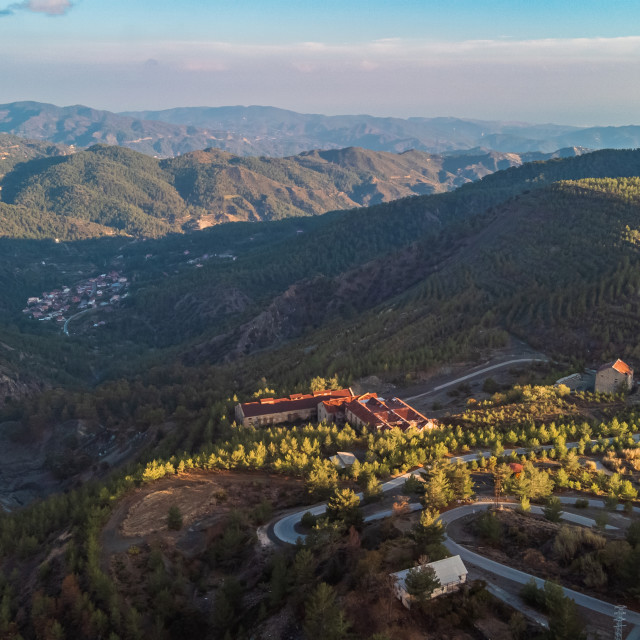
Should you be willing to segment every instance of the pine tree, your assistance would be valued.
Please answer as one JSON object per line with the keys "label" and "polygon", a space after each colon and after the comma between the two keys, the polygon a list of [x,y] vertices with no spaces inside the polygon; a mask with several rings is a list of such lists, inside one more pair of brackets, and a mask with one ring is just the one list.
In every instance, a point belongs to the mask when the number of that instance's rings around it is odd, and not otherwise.
{"label": "pine tree", "polygon": [[170,507],[168,514],[167,521],[167,525],[170,530],[181,530],[183,523],[183,518],[179,508],[175,505]]}
{"label": "pine tree", "polygon": [[423,548],[428,546],[441,544],[444,540],[444,526],[442,522],[439,518],[440,514],[437,510],[426,508],[422,510],[418,523],[413,529],[412,534],[417,543]]}
{"label": "pine tree", "polygon": [[545,604],[549,614],[549,636],[555,640],[583,640],[587,637],[584,632],[584,627],[578,616],[577,609],[575,602],[566,596],[560,586],[551,582],[547,581],[544,587]]}
{"label": "pine tree", "polygon": [[358,525],[362,523],[362,514],[360,508],[360,500],[356,495],[354,491],[350,489],[337,489],[328,501],[326,512],[330,520],[338,520],[344,523],[348,527],[352,525]]}
{"label": "pine tree", "polygon": [[446,506],[452,500],[453,494],[449,481],[443,468],[438,466],[432,473],[426,485],[424,501],[427,507],[440,508]]}
{"label": "pine tree", "polygon": [[311,551],[303,548],[298,551],[293,562],[293,579],[296,590],[298,590],[310,584],[313,580],[316,567],[316,562]]}
{"label": "pine tree", "polygon": [[466,464],[459,464],[454,467],[453,471],[450,475],[451,485],[453,493],[453,499],[462,501],[467,500],[473,496],[474,490],[474,484],[471,475],[471,473]]}
{"label": "pine tree", "polygon": [[544,514],[545,518],[552,522],[559,522],[563,511],[561,502],[557,497],[553,496],[548,499],[548,500],[544,509]]}
{"label": "pine tree", "polygon": [[273,566],[269,583],[269,602],[272,607],[279,605],[283,600],[287,591],[287,564],[284,555],[278,554],[273,559]]}
{"label": "pine tree", "polygon": [[431,595],[436,588],[441,585],[432,567],[426,566],[419,566],[410,569],[405,579],[405,586],[408,593],[422,606],[430,599]]}
{"label": "pine tree", "polygon": [[349,626],[344,617],[344,613],[336,602],[336,595],[334,589],[322,581],[311,594],[305,604],[305,616],[304,631],[309,640],[341,640],[347,636]]}

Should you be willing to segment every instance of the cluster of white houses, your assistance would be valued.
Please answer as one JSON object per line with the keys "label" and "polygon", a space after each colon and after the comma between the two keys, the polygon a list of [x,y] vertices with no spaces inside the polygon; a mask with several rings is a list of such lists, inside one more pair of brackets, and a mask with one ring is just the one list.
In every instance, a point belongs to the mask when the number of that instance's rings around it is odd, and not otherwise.
{"label": "cluster of white houses", "polygon": [[379,431],[398,428],[404,431],[410,428],[421,430],[437,427],[437,421],[427,418],[402,400],[396,397],[386,400],[373,393],[355,395],[350,388],[345,389],[316,391],[310,394],[294,394],[284,398],[263,398],[258,401],[238,404],[235,410],[236,423],[246,426],[258,427],[305,420],[341,424],[348,423],[355,427],[368,427]]}

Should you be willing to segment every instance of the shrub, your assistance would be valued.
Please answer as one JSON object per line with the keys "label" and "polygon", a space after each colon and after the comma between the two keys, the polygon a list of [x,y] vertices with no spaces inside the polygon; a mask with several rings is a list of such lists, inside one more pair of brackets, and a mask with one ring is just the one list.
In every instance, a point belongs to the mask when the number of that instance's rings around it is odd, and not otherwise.
{"label": "shrub", "polygon": [[251,518],[255,524],[263,524],[268,521],[271,517],[273,513],[273,504],[264,498],[259,504],[254,507],[251,513]]}
{"label": "shrub", "polygon": [[526,603],[538,609],[545,609],[545,597],[544,590],[539,588],[532,577],[531,580],[525,584],[521,591],[520,595],[525,602]]}
{"label": "shrub", "polygon": [[552,522],[559,522],[563,513],[561,501],[557,497],[553,496],[548,499],[545,507],[544,508],[544,514],[545,518]]}
{"label": "shrub", "polygon": [[484,540],[492,544],[498,544],[502,537],[502,524],[492,512],[487,511],[478,518],[476,524],[477,532]]}
{"label": "shrub", "polygon": [[492,395],[499,391],[500,391],[500,386],[493,378],[489,377],[483,381],[482,391],[488,394]]}
{"label": "shrub", "polygon": [[168,512],[167,523],[169,530],[181,530],[183,523],[183,518],[180,509],[176,505],[172,505]]}
{"label": "shrub", "polygon": [[609,515],[605,512],[600,512],[596,517],[595,523],[595,528],[601,531],[605,530],[609,520]]}
{"label": "shrub", "polygon": [[310,528],[314,527],[317,521],[317,517],[312,514],[308,511],[302,515],[300,522],[302,526],[306,528]]}
{"label": "shrub", "polygon": [[616,510],[618,504],[618,500],[617,497],[613,496],[606,496],[604,500],[605,508],[612,511]]}
{"label": "shrub", "polygon": [[520,505],[519,503],[518,511],[522,513],[529,513],[531,509],[530,502],[529,498],[525,496],[522,496],[520,500]]}

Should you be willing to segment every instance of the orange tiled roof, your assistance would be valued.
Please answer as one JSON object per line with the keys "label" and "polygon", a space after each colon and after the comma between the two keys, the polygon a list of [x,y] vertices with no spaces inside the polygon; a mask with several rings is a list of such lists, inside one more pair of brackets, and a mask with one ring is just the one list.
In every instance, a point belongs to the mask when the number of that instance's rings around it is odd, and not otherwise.
{"label": "orange tiled roof", "polygon": [[345,403],[346,404],[354,399],[354,395],[349,397],[345,397],[333,398],[325,400],[321,403],[324,407],[325,411],[330,414],[336,414],[344,410]]}
{"label": "orange tiled roof", "polygon": [[351,398],[353,395],[350,389],[341,389],[339,390],[327,390],[315,392],[311,394],[293,394],[289,397],[276,399],[272,398],[263,398],[256,402],[242,403],[241,406],[244,417],[254,417],[276,413],[284,413],[288,412],[315,408],[323,401],[341,397]]}
{"label": "orange tiled roof", "polygon": [[626,375],[633,375],[633,370],[626,363],[619,359],[618,358],[615,362],[611,362],[601,366],[597,371],[602,371],[609,368],[613,368],[620,373]]}
{"label": "orange tiled roof", "polygon": [[390,400],[385,400],[374,394],[366,394],[350,401],[347,405],[348,410],[361,420],[370,426],[385,430],[397,427],[404,431],[411,427],[422,428],[434,425],[434,421],[427,418],[400,399],[395,397]]}
{"label": "orange tiled roof", "polygon": [[633,370],[625,363],[619,359],[612,365],[614,369],[623,374],[629,375],[633,375]]}

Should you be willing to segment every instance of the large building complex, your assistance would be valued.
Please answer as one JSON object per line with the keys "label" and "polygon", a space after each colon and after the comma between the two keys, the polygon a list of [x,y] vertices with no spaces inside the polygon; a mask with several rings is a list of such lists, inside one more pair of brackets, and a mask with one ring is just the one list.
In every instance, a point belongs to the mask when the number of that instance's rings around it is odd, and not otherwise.
{"label": "large building complex", "polygon": [[245,403],[237,405],[235,410],[236,422],[245,426],[262,426],[306,420],[340,424],[348,423],[355,427],[367,427],[378,431],[398,428],[404,431],[410,428],[423,429],[430,429],[437,426],[437,421],[426,417],[397,397],[386,400],[373,393],[355,396],[350,389],[317,391],[312,394],[296,394],[281,399],[265,398],[255,402]]}

